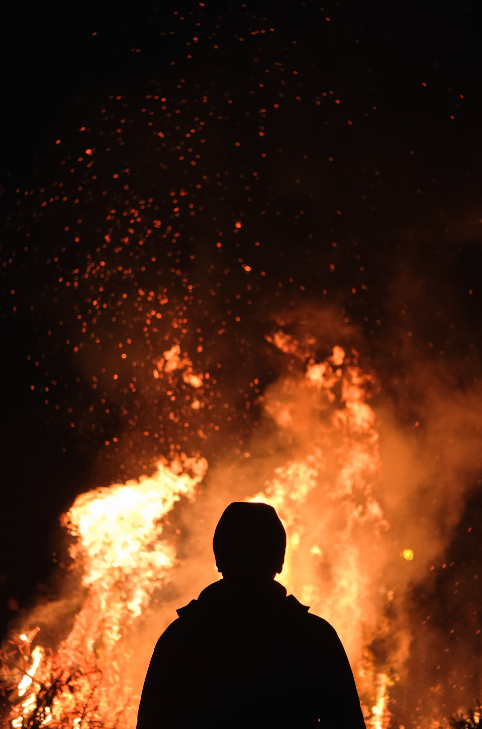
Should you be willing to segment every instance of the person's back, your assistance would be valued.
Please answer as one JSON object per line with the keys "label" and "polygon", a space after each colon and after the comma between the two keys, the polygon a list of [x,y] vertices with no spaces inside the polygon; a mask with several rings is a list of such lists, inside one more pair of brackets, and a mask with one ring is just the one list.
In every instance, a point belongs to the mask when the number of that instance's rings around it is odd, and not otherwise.
{"label": "person's back", "polygon": [[[283,529],[274,510],[262,504],[232,504],[225,512],[216,531],[214,546],[218,566],[224,578],[205,589],[197,599],[178,611],[179,618],[168,627],[157,643],[145,681],[138,717],[138,729],[185,729],[193,727],[201,729],[291,728],[301,729],[315,726],[360,729],[365,727],[351,670],[343,648],[334,629],[324,620],[312,614],[292,596],[287,597],[285,588],[273,579],[275,571],[281,571],[285,547],[279,527],[275,523],[279,543],[277,556],[270,554],[272,573],[266,573],[260,553],[266,545],[259,542],[259,528],[268,534],[275,518]],[[231,549],[233,540],[240,549]],[[250,551],[249,541],[256,547]],[[241,524],[242,537],[237,528]],[[254,514],[254,524],[249,520]]]}

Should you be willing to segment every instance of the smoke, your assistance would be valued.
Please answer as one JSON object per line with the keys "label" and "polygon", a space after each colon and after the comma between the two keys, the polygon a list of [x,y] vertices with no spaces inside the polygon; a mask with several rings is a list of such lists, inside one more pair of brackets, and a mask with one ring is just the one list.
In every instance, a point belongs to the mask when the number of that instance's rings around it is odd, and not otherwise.
{"label": "smoke", "polygon": [[[482,456],[480,448],[480,434],[482,427],[482,390],[478,382],[464,388],[460,387],[460,369],[450,365],[436,366],[431,362],[417,360],[411,372],[411,401],[407,409],[411,413],[414,399],[421,419],[409,424],[399,422],[404,410],[384,407],[377,409],[380,425],[380,451],[382,466],[380,484],[381,498],[390,526],[390,545],[386,552],[383,579],[392,585],[399,609],[395,624],[397,631],[406,635],[410,644],[411,660],[401,671],[404,679],[398,693],[398,706],[394,706],[394,714],[402,721],[423,716],[438,721],[470,705],[480,690],[480,678],[475,671],[466,670],[473,662],[473,640],[469,637],[448,656],[451,676],[464,674],[464,694],[447,691],[441,684],[435,692],[441,653],[450,649],[446,647],[451,626],[441,625],[440,615],[444,613],[442,593],[434,583],[434,569],[438,572],[451,545],[467,501],[480,483]],[[413,550],[413,561],[406,562],[397,558],[404,548]],[[433,595],[432,608],[423,613],[427,593]],[[413,681],[428,688],[424,691],[413,692]]]}

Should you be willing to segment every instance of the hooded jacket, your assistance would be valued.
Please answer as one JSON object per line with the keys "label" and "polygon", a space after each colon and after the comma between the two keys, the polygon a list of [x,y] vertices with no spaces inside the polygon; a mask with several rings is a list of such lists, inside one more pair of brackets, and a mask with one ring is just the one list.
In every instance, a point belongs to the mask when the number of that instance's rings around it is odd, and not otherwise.
{"label": "hooded jacket", "polygon": [[137,729],[302,729],[319,726],[329,729],[366,729],[353,676],[346,654],[336,632],[328,622],[314,615],[292,595],[287,597],[285,588],[275,581],[255,586],[233,584],[221,580],[206,588],[197,599],[177,611],[179,616],[159,638],[147,672],[139,708]]}

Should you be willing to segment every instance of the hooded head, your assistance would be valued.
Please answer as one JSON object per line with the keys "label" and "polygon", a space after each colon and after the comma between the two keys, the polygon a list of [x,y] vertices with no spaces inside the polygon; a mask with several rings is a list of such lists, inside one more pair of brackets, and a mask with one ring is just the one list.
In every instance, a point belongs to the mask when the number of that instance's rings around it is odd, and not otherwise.
{"label": "hooded head", "polygon": [[217,568],[224,578],[256,580],[274,578],[275,574],[280,573],[283,565],[286,547],[286,532],[274,508],[266,504],[258,503],[233,502],[226,508],[215,530],[213,545]]}

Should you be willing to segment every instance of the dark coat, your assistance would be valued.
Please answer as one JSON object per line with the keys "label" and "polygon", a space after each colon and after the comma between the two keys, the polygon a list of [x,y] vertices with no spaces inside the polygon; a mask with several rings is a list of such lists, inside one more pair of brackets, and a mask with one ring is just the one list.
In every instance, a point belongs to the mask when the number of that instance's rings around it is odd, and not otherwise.
{"label": "dark coat", "polygon": [[299,729],[322,726],[326,729],[365,729],[360,703],[348,659],[336,632],[328,622],[312,614],[292,596],[287,597],[285,587],[274,581],[260,587],[238,586],[222,580],[206,588],[198,598],[177,611],[179,616],[160,637],[155,648],[145,680],[139,711],[137,729]]}

